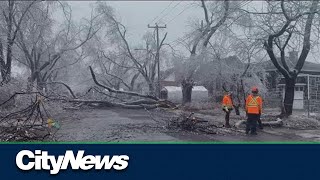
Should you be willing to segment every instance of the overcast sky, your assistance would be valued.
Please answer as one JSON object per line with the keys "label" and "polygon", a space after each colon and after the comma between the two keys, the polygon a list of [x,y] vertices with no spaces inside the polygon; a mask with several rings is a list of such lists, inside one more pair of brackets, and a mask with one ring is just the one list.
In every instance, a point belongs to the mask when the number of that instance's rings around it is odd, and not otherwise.
{"label": "overcast sky", "polygon": [[[167,28],[161,31],[160,38],[163,37],[164,33],[168,31],[166,42],[170,43],[184,36],[190,29],[188,25],[191,20],[197,19],[203,17],[203,12],[201,8],[199,8],[200,2],[188,1],[107,1],[107,3],[113,7],[117,16],[126,27],[128,31],[127,34],[131,45],[141,44],[142,36],[148,31],[154,31],[148,28],[148,24],[152,25],[154,26],[156,22],[160,25],[167,25]],[[73,13],[73,17],[78,20],[82,18],[90,18],[91,8],[90,4],[94,3],[94,1],[69,1],[68,3],[71,5]],[[246,7],[263,8],[261,1],[252,1],[247,3]],[[320,62],[315,53],[310,53],[308,57],[308,61]]]}
{"label": "overcast sky", "polygon": [[[169,32],[168,33],[166,41],[171,42],[182,36],[189,30],[188,23],[191,19],[200,18],[202,12],[200,8],[195,5],[195,2],[189,1],[121,1],[108,1],[107,3],[113,7],[114,7],[117,17],[120,18],[121,22],[127,27],[128,31],[129,40],[139,42],[144,34],[148,31],[153,31],[153,29],[149,29],[147,25],[154,26],[156,22],[160,25],[166,25],[168,28],[161,30],[162,38],[165,32]],[[72,7],[74,17],[78,19],[85,17],[90,17],[91,8],[90,4],[95,3],[91,1],[70,1],[69,3]]]}

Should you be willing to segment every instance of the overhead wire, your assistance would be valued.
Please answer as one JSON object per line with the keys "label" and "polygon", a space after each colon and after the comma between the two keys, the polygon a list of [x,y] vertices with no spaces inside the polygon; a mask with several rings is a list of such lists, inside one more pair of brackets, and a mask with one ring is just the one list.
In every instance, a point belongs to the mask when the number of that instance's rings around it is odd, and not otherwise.
{"label": "overhead wire", "polygon": [[159,20],[155,22],[159,23],[162,19],[163,21],[163,18],[170,14],[178,5],[182,3],[182,1],[178,2],[173,8],[170,9],[172,10],[169,11],[165,14],[159,19],[157,19]]}
{"label": "overhead wire", "polygon": [[149,24],[153,23],[154,21],[155,20],[163,13],[169,8],[174,1],[171,1],[169,5],[164,9],[160,12],[160,14],[153,18]]}
{"label": "overhead wire", "polygon": [[[188,9],[190,9],[192,4],[189,4],[185,5],[182,11],[168,21],[166,24],[168,24],[175,20],[178,17],[184,12]],[[169,14],[180,4],[181,4],[181,1],[178,3],[169,11],[160,18],[159,18],[157,22],[161,21],[161,20]],[[190,37],[187,37],[183,38],[183,40],[180,39],[182,38],[179,38],[167,44],[177,44],[172,46],[175,47],[178,45],[179,41],[184,41],[185,40],[189,38]],[[249,4],[252,1],[241,1],[237,6],[237,8],[240,8]],[[164,11],[168,9],[173,2],[173,0],[157,17],[153,19],[153,21],[163,13]],[[233,12],[228,12],[227,15],[228,15]],[[227,27],[228,28],[230,25]],[[232,22],[231,24],[233,24]]]}
{"label": "overhead wire", "polygon": [[[239,8],[240,8],[249,4],[251,1],[243,1],[236,7]],[[184,9],[180,12],[180,13],[169,21],[168,20],[167,24],[171,22],[180,15],[186,10],[189,8],[191,7],[189,7]],[[178,43],[178,41],[182,40],[179,38],[175,40],[170,43]],[[228,15],[233,12],[228,12],[227,15]],[[190,37],[186,37],[186,38],[183,39],[185,40],[189,38]],[[229,27],[228,25],[227,29]],[[232,22],[231,24],[233,24]],[[175,47],[174,45],[173,47]]]}
{"label": "overhead wire", "polygon": [[184,9],[178,14],[166,23],[167,24],[168,24],[173,21],[173,20],[179,16],[188,9],[189,9],[193,6],[190,6],[193,4],[188,4],[190,5],[186,5]]}

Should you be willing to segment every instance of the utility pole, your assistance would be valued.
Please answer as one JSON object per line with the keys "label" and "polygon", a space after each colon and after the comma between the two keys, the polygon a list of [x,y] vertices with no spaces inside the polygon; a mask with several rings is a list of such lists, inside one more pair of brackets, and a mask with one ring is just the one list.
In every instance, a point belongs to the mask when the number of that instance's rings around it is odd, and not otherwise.
{"label": "utility pole", "polygon": [[308,73],[307,78],[307,89],[308,97],[307,95],[308,101],[308,119],[310,116],[310,76]]}
{"label": "utility pole", "polygon": [[160,97],[160,89],[161,91],[160,86],[160,58],[159,53],[160,49],[159,44],[159,28],[166,28],[166,24],[165,26],[160,26],[156,23],[155,22],[155,26],[150,26],[148,23],[148,28],[154,28],[156,29],[157,41],[157,48],[156,57],[157,67],[158,73],[157,71],[158,77],[158,97]]}

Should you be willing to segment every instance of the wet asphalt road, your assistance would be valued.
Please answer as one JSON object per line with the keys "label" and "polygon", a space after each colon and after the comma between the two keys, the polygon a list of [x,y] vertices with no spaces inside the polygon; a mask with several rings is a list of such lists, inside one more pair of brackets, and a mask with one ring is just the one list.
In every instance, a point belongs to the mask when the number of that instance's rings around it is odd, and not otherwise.
{"label": "wet asphalt road", "polygon": [[160,123],[155,120],[156,117],[151,117],[149,112],[143,110],[115,109],[91,109],[72,111],[66,111],[71,115],[60,120],[61,127],[55,135],[57,141],[101,142],[108,142],[147,141],[163,141],[167,142],[188,141],[230,141],[234,142],[253,141],[259,141],[263,142],[270,141],[320,141],[320,131],[316,130],[310,131],[295,131],[283,129],[276,129],[266,128],[263,130],[258,132],[258,136],[246,136],[243,132],[237,135],[200,134],[188,132],[170,132],[164,128],[164,124]]}

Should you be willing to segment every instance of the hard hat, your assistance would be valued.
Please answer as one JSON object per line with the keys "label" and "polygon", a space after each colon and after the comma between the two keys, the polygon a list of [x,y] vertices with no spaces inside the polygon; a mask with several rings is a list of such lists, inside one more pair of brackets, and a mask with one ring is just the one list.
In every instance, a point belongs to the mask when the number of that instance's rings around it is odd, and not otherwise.
{"label": "hard hat", "polygon": [[251,91],[254,93],[258,93],[258,88],[256,87],[252,87]]}

